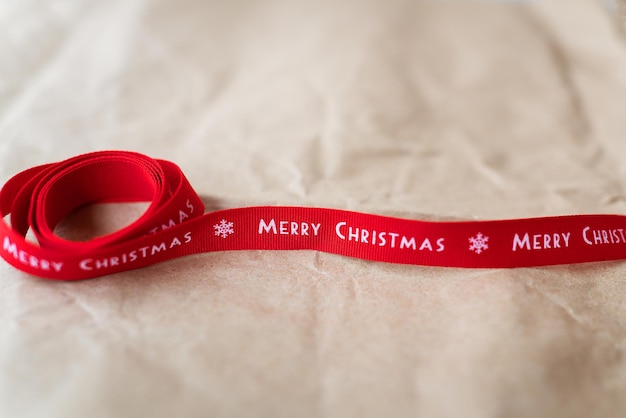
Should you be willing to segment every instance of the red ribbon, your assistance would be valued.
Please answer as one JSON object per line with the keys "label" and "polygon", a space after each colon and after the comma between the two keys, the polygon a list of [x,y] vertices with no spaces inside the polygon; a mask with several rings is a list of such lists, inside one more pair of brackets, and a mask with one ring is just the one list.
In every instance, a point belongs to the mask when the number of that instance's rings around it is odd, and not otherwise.
{"label": "red ribbon", "polygon": [[[14,267],[30,274],[50,279],[69,280],[85,279],[142,267],[173,258],[202,252],[234,250],[316,250],[375,261],[419,265],[476,268],[505,268],[576,263],[623,259],[626,255],[626,217],[619,215],[585,215],[487,221],[437,222],[403,219],[333,209],[296,207],[247,207],[204,213],[204,205],[178,166],[168,161],[152,159],[142,154],[119,151],[104,151],[82,155],[57,163],[35,167],[15,175],[0,189],[0,210],[3,219],[0,223],[1,256]],[[68,214],[80,207],[94,203],[150,201],[150,205],[144,214],[132,224],[114,233],[85,242],[69,241],[54,235],[54,227]],[[24,238],[29,228],[35,234],[37,244]],[[10,225],[4,218],[10,214]]]}

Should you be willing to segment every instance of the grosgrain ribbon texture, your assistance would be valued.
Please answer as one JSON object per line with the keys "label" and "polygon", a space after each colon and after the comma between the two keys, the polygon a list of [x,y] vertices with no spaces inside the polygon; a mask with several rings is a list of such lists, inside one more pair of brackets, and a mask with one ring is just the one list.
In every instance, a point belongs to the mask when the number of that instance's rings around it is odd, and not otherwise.
{"label": "grosgrain ribbon texture", "polygon": [[[91,278],[142,267],[180,256],[212,251],[243,250],[315,250],[374,261],[417,265],[474,268],[507,268],[577,263],[623,259],[626,254],[626,217],[619,215],[583,215],[486,221],[436,222],[396,218],[327,208],[267,206],[238,208],[204,213],[204,205],[178,166],[169,161],[153,159],[138,153],[122,151],[103,151],[81,155],[61,162],[34,167],[15,175],[0,189],[0,226],[1,256],[11,265],[27,273],[47,279],[74,280]],[[149,208],[135,222],[111,234],[83,242],[69,241],[54,234],[55,227],[65,217],[80,207],[100,203],[149,201]],[[30,229],[37,242],[25,237]]]}

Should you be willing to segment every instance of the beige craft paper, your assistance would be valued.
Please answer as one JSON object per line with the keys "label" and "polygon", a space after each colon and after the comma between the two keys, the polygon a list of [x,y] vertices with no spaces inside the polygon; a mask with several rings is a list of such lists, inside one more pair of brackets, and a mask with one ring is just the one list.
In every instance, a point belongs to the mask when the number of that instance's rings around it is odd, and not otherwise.
{"label": "beige craft paper", "polygon": [[[125,148],[178,162],[211,209],[258,204],[315,205],[426,219],[482,219],[582,213],[625,213],[626,143],[626,41],[617,16],[593,0],[514,2],[476,1],[319,1],[68,0],[53,2],[32,0],[0,3],[0,180],[28,167],[97,149]],[[626,268],[622,262],[508,270],[470,270],[401,266],[370,262],[313,252],[257,252],[208,253],[99,279],[73,283],[53,283],[30,277],[0,263],[0,417],[626,417]],[[138,213],[123,208],[84,215],[76,236],[131,220]]]}

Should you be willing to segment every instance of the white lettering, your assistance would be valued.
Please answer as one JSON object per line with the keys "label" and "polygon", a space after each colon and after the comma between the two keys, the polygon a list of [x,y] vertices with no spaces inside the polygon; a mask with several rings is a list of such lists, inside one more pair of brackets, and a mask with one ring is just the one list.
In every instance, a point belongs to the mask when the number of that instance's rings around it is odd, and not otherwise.
{"label": "white lettering", "polygon": [[521,240],[517,232],[514,237],[512,251],[517,251],[518,248],[524,248],[524,247],[528,250],[530,250],[530,246],[529,235],[527,232]]}
{"label": "white lettering", "polygon": [[539,240],[542,235],[538,234],[534,234],[536,235],[533,235],[533,249],[541,249],[541,244],[540,246]]}
{"label": "white lettering", "polygon": [[165,243],[161,242],[158,246],[156,245],[152,245],[151,255],[153,255],[159,252],[164,251],[167,249]]}
{"label": "white lettering", "polygon": [[19,249],[15,243],[12,243],[9,237],[5,236],[3,240],[3,250],[12,256],[21,263],[34,269],[49,271],[51,266],[57,273],[62,270],[64,263],[39,258],[23,250]]}
{"label": "white lettering", "polygon": [[165,230],[172,227],[176,226],[176,222],[172,219],[170,219],[167,224],[162,224],[161,226],[161,230]]}
{"label": "white lettering", "polygon": [[340,239],[344,240],[346,239],[345,235],[341,232],[341,227],[344,227],[348,224],[345,222],[338,222],[335,227],[335,231],[337,235]]}
{"label": "white lettering", "polygon": [[3,249],[17,259],[18,258],[18,254],[17,245],[13,243],[9,240],[9,237],[5,237],[3,243]]}
{"label": "white lettering", "polygon": [[268,223],[266,223],[264,219],[261,219],[259,225],[258,233],[261,234],[264,232],[268,233],[271,231],[275,234],[277,234],[277,230],[275,221],[272,218],[268,225]]}
{"label": "white lettering", "polygon": [[313,235],[317,236],[321,226],[320,222],[316,224],[310,223],[284,220],[276,222],[274,218],[267,222],[263,219],[259,220],[258,234],[269,233],[284,235],[296,235],[309,236],[312,229]]}
{"label": "white lettering", "polygon": [[430,251],[434,250],[433,249],[429,239],[425,239],[421,245],[419,249],[422,250],[427,249]]}
{"label": "white lettering", "polygon": [[531,241],[531,236],[527,233],[524,234],[523,238],[520,238],[519,234],[515,233],[513,240],[513,245],[512,250],[517,252],[517,249],[535,250],[550,249],[557,249],[562,248],[562,244],[568,248],[571,232],[566,233],[540,234],[533,234]]}
{"label": "white lettering", "polygon": [[391,242],[391,248],[395,248],[395,239],[400,235],[397,233],[387,233],[392,237]]}
{"label": "white lettering", "polygon": [[[409,240],[404,236],[402,236],[400,244],[400,248],[411,248],[416,249],[416,242],[414,237],[413,237]],[[423,243],[421,248],[420,246],[420,250],[424,249],[422,248],[424,244]],[[427,241],[429,240],[424,240]]]}
{"label": "white lettering", "polygon": [[387,242],[386,235],[388,233],[384,232],[380,232],[378,235],[378,239],[380,240],[379,245],[380,246],[382,247],[386,245]]}
{"label": "white lettering", "polygon": [[[178,246],[191,242],[192,238],[191,232],[187,232],[182,236],[182,240],[178,237],[173,237],[168,246],[166,242],[163,242],[149,246],[144,247],[119,255],[101,259],[88,258],[81,260],[78,264],[80,269],[86,271],[91,271],[95,269],[104,269],[118,266],[138,260],[140,257],[145,258]],[[39,260],[39,265],[41,269],[49,269],[51,265],[56,271],[60,271],[62,264],[53,262],[48,264],[46,260]]]}
{"label": "white lettering", "polygon": [[584,242],[588,245],[597,245],[618,244],[622,244],[626,243],[626,238],[623,228],[615,229],[592,229],[588,226],[582,229],[582,237]]}
{"label": "white lettering", "polygon": [[361,232],[361,238],[360,242],[364,243],[368,243],[369,233],[369,231],[365,229],[362,229]]}
{"label": "white lettering", "polygon": [[79,266],[82,270],[89,271],[93,270],[93,267],[90,265],[93,263],[93,259],[89,258],[91,259],[85,259],[80,261]]}

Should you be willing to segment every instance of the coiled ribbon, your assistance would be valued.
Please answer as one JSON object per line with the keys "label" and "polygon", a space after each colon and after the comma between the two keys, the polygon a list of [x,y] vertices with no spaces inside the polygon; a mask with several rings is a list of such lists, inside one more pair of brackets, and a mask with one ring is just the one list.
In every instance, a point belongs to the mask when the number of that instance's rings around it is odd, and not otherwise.
{"label": "coiled ribbon", "polygon": [[[85,279],[143,267],[177,257],[204,252],[238,250],[315,250],[374,261],[417,265],[474,268],[506,268],[577,263],[623,259],[626,255],[626,217],[619,215],[583,215],[488,221],[436,222],[398,218],[325,208],[266,206],[237,208],[205,213],[203,203],[178,166],[168,161],[154,159],[138,153],[119,151],[103,151],[78,156],[61,162],[34,167],[12,177],[0,190],[0,226],[1,256],[11,265],[27,273],[48,279],[69,280]],[[150,201],[147,211],[133,223],[111,234],[83,242],[69,241],[54,234],[55,227],[66,216],[82,206],[99,203]],[[30,229],[37,242],[25,238]]]}

